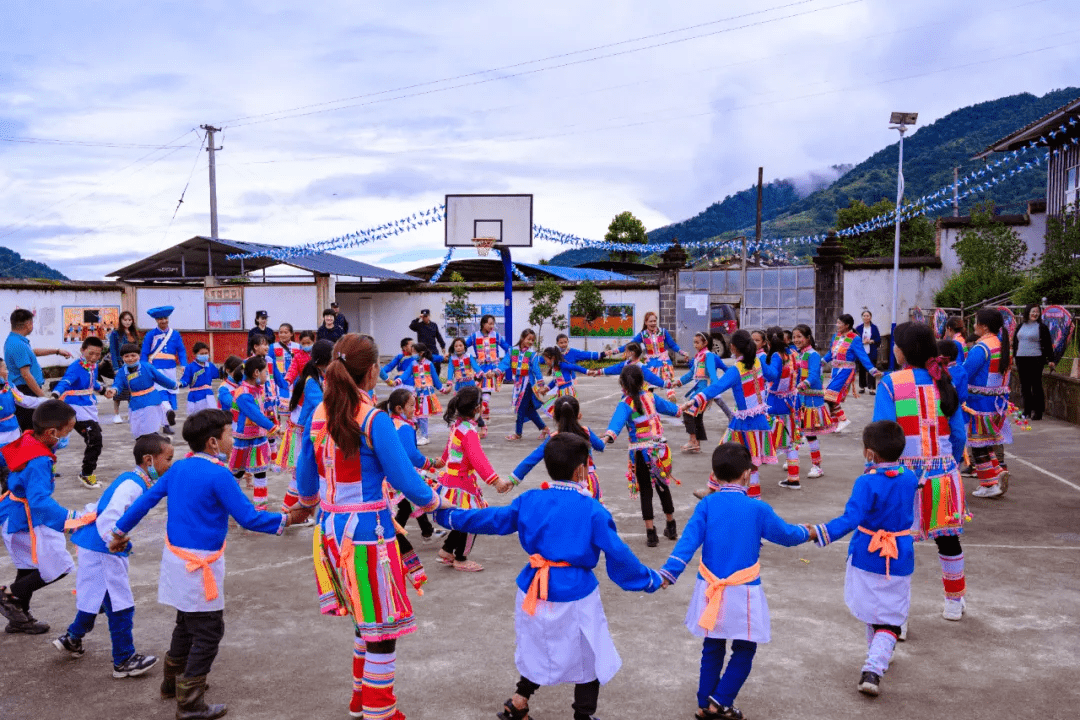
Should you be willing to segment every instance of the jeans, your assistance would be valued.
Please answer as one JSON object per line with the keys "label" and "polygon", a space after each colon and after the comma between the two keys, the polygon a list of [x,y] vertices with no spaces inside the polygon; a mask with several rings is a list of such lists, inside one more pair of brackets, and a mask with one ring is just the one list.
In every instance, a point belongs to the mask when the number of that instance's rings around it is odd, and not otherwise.
{"label": "jeans", "polygon": [[218,652],[220,642],[224,634],[223,610],[204,612],[191,612],[177,611],[176,621],[168,654],[175,659],[186,659],[186,667],[184,677],[190,678],[208,675]]}
{"label": "jeans", "polygon": [[534,393],[530,387],[525,390],[516,416],[515,433],[520,436],[522,434],[525,422],[530,421],[534,423],[538,429],[543,430],[546,426],[544,422],[537,412],[537,401]]}
{"label": "jeans", "polygon": [[[106,592],[102,605],[102,609],[107,616],[112,645],[112,655],[114,667],[121,665],[135,654],[132,632],[133,626],[134,606],[118,611],[112,610],[110,595]],[[95,614],[81,611],[77,611],[76,617],[67,630],[68,634],[75,639],[81,639],[93,629],[96,618]]]}

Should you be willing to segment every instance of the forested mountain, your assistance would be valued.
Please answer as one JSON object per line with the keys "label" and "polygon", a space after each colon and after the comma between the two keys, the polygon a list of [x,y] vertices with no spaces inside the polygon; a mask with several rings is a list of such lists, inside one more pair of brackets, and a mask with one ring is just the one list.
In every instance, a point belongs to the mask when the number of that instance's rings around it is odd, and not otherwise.
{"label": "forested mountain", "polygon": [[42,263],[36,261],[25,259],[18,253],[7,248],[0,246],[0,278],[26,278],[64,280],[68,279],[65,275]]}

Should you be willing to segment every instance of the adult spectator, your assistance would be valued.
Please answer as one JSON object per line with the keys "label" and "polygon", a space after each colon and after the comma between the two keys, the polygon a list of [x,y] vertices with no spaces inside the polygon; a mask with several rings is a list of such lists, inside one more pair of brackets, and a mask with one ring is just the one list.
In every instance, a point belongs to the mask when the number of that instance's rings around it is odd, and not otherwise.
{"label": "adult spectator", "polygon": [[[861,335],[861,340],[864,350],[873,364],[877,365],[878,352],[881,342],[881,337],[878,327],[872,323],[872,313],[868,310],[863,310],[861,317],[863,323],[858,329]],[[871,395],[876,393],[876,378],[863,367],[858,365],[860,391],[868,391]]]}
{"label": "adult spectator", "polygon": [[[108,338],[109,353],[114,375],[122,371],[124,365],[119,349],[125,344],[129,343],[137,346],[142,343],[134,316],[130,311],[123,311],[119,317],[119,326],[110,332]],[[114,414],[112,422],[116,424],[122,423],[123,419],[120,413],[120,401],[130,400],[129,391],[125,390],[121,393],[117,393],[113,398]]]}
{"label": "adult spectator", "polygon": [[1013,340],[1013,349],[1023,401],[1023,414],[1032,420],[1041,420],[1045,409],[1045,400],[1042,382],[1043,367],[1048,364],[1053,371],[1055,367],[1053,341],[1049,328],[1041,321],[1041,307],[1037,304],[1030,304],[1024,308],[1022,324],[1018,327]]}
{"label": "adult spectator", "polygon": [[249,356],[252,354],[255,343],[255,338],[261,335],[267,338],[268,345],[272,345],[276,340],[276,336],[273,330],[268,327],[268,312],[265,310],[257,310],[255,316],[256,326],[248,330],[247,353]]}
{"label": "adult spectator", "polygon": [[[438,325],[430,319],[430,309],[422,309],[419,316],[412,321],[409,327],[417,336],[417,342],[422,343],[434,353],[434,347],[439,346],[441,353],[445,353],[446,344],[439,330]],[[436,374],[441,374],[441,363],[435,363]]]}
{"label": "adult spectator", "polygon": [[331,342],[335,342],[346,334],[343,328],[336,323],[337,314],[332,308],[328,308],[323,311],[323,324],[317,329],[316,336],[316,340],[327,340]]}
{"label": "adult spectator", "polygon": [[344,335],[349,332],[349,324],[343,313],[340,312],[339,307],[336,301],[331,302],[331,308],[335,313],[335,325],[339,327]]}
{"label": "adult spectator", "polygon": [[[29,337],[34,327],[34,314],[29,310],[20,308],[13,311],[10,316],[11,331],[5,341],[4,348],[4,358],[9,372],[13,376],[9,379],[24,394],[39,397],[48,397],[43,372],[37,358],[42,356],[59,355],[66,358],[71,358],[73,354],[61,348],[50,349],[32,348]],[[16,405],[15,411],[20,430],[25,431],[33,428],[32,419],[34,410]]]}
{"label": "adult spectator", "polygon": [[[147,333],[144,339],[141,352],[141,360],[150,364],[172,380],[178,381],[183,368],[187,365],[186,351],[181,335],[169,326],[169,317],[174,310],[173,306],[161,306],[149,309],[146,313],[156,320],[157,327]],[[175,412],[177,408],[177,391],[158,385],[159,390],[166,394],[167,400],[162,402],[162,406],[165,411],[167,423],[162,429],[165,434],[172,435],[173,431],[171,426],[175,424]]]}

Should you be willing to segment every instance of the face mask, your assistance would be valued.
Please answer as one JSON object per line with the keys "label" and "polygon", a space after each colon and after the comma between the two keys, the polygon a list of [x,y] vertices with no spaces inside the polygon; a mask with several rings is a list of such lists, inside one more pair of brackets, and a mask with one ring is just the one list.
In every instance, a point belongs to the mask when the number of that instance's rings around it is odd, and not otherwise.
{"label": "face mask", "polygon": [[129,370],[133,371],[139,368],[139,364],[140,363],[136,362],[134,363],[127,363],[126,366]]}
{"label": "face mask", "polygon": [[196,356],[196,361],[202,364],[206,364],[209,360],[209,355],[205,354],[201,354]]}
{"label": "face mask", "polygon": [[156,482],[160,477],[160,475],[152,463],[148,468],[147,473],[148,476],[151,480]]}
{"label": "face mask", "polygon": [[312,350],[313,346],[309,345],[301,345],[301,350],[306,353],[310,353]]}
{"label": "face mask", "polygon": [[68,444],[68,436],[57,438],[57,442],[52,446],[54,450],[60,450],[66,448]]}

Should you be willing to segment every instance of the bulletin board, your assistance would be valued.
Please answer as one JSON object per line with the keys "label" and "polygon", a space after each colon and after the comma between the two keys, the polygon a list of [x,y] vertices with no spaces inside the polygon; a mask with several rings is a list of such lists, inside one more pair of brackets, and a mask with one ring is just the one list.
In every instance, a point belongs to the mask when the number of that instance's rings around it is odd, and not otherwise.
{"label": "bulletin board", "polygon": [[109,332],[118,326],[118,319],[120,312],[120,306],[62,306],[62,338],[64,344],[80,344],[89,337],[97,337],[104,342]]}

